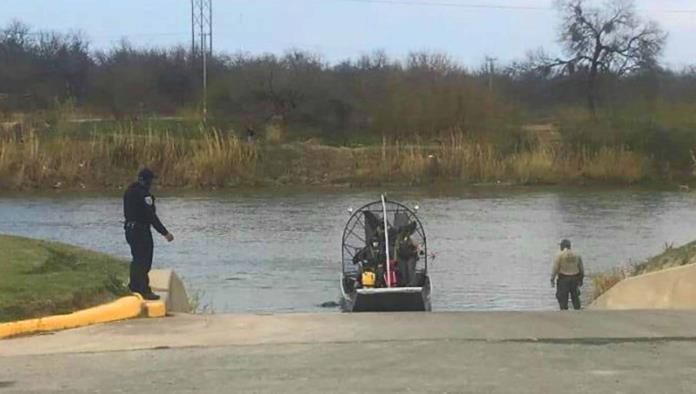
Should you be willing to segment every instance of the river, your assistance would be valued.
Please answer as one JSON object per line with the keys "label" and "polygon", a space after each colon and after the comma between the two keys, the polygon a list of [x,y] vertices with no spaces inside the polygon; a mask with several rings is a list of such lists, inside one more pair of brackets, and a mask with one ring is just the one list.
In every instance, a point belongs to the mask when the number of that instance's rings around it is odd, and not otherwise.
{"label": "river", "polygon": [[[696,239],[696,198],[690,193],[649,191],[628,189],[612,190],[544,188],[478,188],[396,189],[389,191],[390,198],[410,205],[419,204],[421,217],[428,237],[429,251],[438,255],[430,266],[434,287],[433,310],[542,310],[556,308],[554,293],[549,284],[550,267],[559,239],[569,237],[583,257],[588,272],[600,272],[632,261],[637,262],[663,251],[665,243],[681,244]],[[335,310],[319,306],[325,301],[337,301],[341,235],[349,216],[347,210],[379,198],[379,191],[367,190],[282,190],[163,194],[158,200],[158,213],[176,238],[171,244],[156,236],[155,267],[172,267],[183,278],[190,292],[199,294],[204,305],[216,312],[306,312]],[[127,258],[130,252],[123,237],[121,197],[117,195],[78,195],[63,193],[33,195],[25,193],[0,196],[0,232],[64,242]]]}

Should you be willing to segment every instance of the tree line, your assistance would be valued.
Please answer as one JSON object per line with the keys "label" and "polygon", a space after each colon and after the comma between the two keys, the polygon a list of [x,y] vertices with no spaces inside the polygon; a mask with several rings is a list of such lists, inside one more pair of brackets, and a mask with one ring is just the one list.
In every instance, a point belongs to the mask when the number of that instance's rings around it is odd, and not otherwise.
{"label": "tree line", "polygon": [[[665,106],[676,106],[696,103],[696,66],[673,71],[660,65],[660,56],[667,37],[656,23],[639,18],[631,2],[618,0],[599,7],[581,0],[558,1],[560,54],[549,54],[542,50],[532,50],[525,59],[506,65],[485,64],[478,68],[466,68],[443,53],[415,52],[402,59],[391,58],[382,50],[330,65],[318,54],[293,49],[282,55],[266,54],[216,53],[209,59],[208,102],[210,116],[213,121],[244,127],[260,127],[271,122],[280,122],[291,132],[303,132],[345,140],[356,134],[400,136],[411,135],[429,136],[454,129],[470,132],[499,132],[513,125],[546,119],[561,108],[573,108],[593,115],[634,110],[644,114]],[[48,110],[67,103],[88,113],[120,119],[127,119],[152,115],[198,114],[202,101],[200,59],[185,48],[137,48],[124,41],[109,50],[91,50],[89,40],[82,34],[34,30],[20,22],[12,22],[0,31],[0,111],[6,114]]]}

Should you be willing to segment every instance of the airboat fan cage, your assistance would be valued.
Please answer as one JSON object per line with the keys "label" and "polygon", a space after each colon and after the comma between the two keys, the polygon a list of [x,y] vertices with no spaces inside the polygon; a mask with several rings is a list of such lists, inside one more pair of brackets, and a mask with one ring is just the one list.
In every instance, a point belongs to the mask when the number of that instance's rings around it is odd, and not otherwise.
{"label": "airboat fan cage", "polygon": [[353,261],[354,256],[367,246],[372,238],[379,237],[383,243],[383,235],[378,235],[378,227],[384,228],[384,214],[386,210],[390,256],[393,260],[399,252],[395,250],[395,245],[400,241],[398,237],[408,237],[413,244],[418,248],[418,259],[415,272],[426,274],[428,266],[428,258],[426,236],[421,222],[414,211],[401,203],[385,200],[384,206],[380,200],[365,205],[353,212],[344,229],[342,240],[342,269],[345,276],[357,275],[358,267]]}

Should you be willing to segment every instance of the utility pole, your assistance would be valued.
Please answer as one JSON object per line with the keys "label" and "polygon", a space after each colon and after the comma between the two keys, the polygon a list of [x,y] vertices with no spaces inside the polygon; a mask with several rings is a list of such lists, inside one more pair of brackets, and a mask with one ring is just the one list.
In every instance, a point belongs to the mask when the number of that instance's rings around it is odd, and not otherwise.
{"label": "utility pole", "polygon": [[488,85],[489,93],[492,93],[493,89],[493,78],[495,74],[495,63],[497,60],[497,58],[486,56],[485,59],[486,69],[488,76]]}
{"label": "utility pole", "polygon": [[207,67],[208,61],[208,57],[212,55],[213,48],[212,39],[212,23],[213,17],[212,4],[212,0],[191,0],[191,54],[194,61],[200,56],[202,63],[202,103],[203,119],[207,120],[207,86],[208,72]]}

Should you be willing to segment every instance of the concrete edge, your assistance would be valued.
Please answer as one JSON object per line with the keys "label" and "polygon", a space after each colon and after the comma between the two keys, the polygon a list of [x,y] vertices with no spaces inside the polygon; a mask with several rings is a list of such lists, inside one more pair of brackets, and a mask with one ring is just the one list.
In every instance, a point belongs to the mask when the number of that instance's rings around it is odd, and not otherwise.
{"label": "concrete edge", "polygon": [[[689,263],[683,265],[666,268],[622,279],[590,303],[587,309],[594,310],[647,310],[651,309],[684,310],[696,310],[696,302],[693,297],[696,292],[696,288],[692,285],[696,269],[696,263]],[[684,282],[689,283],[685,288]],[[629,292],[632,296],[627,295]]]}
{"label": "concrete edge", "polygon": [[696,264],[696,263],[688,263],[682,265],[669,267],[660,269],[655,271],[652,271],[633,276],[626,277],[619,282],[636,280],[640,278],[650,277],[652,276],[656,276],[673,271],[682,271],[689,268],[693,268]]}
{"label": "concrete edge", "polygon": [[166,308],[166,312],[185,313],[191,313],[192,309],[189,302],[189,298],[185,286],[174,270],[165,268],[151,270],[149,275],[150,281],[150,285],[155,293],[161,296]]}
{"label": "concrete edge", "polygon": [[122,297],[109,303],[63,315],[58,315],[12,322],[0,323],[0,339],[24,335],[82,327],[91,325],[135,318],[140,316],[153,317],[162,317],[166,315],[165,305],[162,301],[146,302],[139,294]]}

